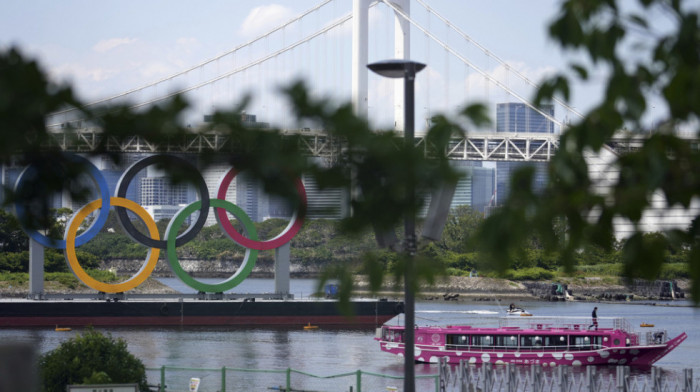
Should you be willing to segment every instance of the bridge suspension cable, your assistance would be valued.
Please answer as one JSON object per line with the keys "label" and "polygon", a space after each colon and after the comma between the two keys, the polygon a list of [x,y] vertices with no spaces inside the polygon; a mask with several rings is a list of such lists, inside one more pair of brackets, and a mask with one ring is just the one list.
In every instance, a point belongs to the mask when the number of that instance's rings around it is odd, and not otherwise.
{"label": "bridge suspension cable", "polygon": [[216,82],[246,70],[278,56],[316,38],[341,25],[351,19],[353,15],[349,14],[338,19],[331,24],[285,47],[238,68],[193,86],[186,88],[134,105],[129,107],[133,109],[149,105],[172,97],[179,94],[183,94],[200,88]]}
{"label": "bridge suspension cable", "polygon": [[564,124],[555,118],[535,106],[522,96],[491,76],[486,72],[469,60],[457,52],[443,41],[438,38],[432,33],[424,28],[398,7],[390,2],[390,0],[379,0],[395,11],[399,15],[407,21],[464,63],[476,71],[483,77],[505,91],[514,96],[524,104],[561,128]]}
{"label": "bridge suspension cable", "polygon": [[[428,5],[422,0],[415,0],[421,5],[430,13],[434,15],[452,30],[461,36],[465,40],[469,42],[479,49],[487,56],[494,59],[501,65],[508,69],[526,83],[533,87],[538,88],[541,86],[540,85],[532,81],[516,69],[514,69],[498,56],[476,41],[462,30]],[[583,115],[565,102],[553,96],[553,101],[561,105],[574,114],[581,118],[585,117]]]}
{"label": "bridge suspension cable", "polygon": [[[217,76],[195,85],[162,95],[152,99],[129,106],[130,109],[135,109],[150,105],[178,95],[187,93],[212,84],[236,74],[243,72],[255,66],[259,65],[280,55],[290,51],[342,25],[352,18],[352,14],[348,13],[325,27],[298,40],[272,53],[266,55],[239,67],[229,72]],[[186,70],[141,87],[108,98],[93,102],[87,105],[93,105],[113,100],[144,89],[185,74],[201,67],[225,56],[225,54],[212,59],[208,60]],[[280,26],[243,45],[239,45],[236,49],[227,52],[227,54],[231,54],[247,45],[260,40],[283,28]],[[77,109],[73,108],[64,111],[52,113],[52,115],[58,115],[70,112]],[[316,10],[332,0],[328,0],[313,9]],[[49,127],[61,125],[60,124],[48,124]],[[307,15],[313,11],[309,10],[304,14]],[[301,16],[294,19],[293,21],[298,21]],[[289,21],[285,26],[293,22]]]}
{"label": "bridge suspension cable", "polygon": [[[232,49],[214,57],[201,62],[191,67],[155,81],[127,91],[105,98],[85,104],[84,106],[88,107],[115,100],[146,89],[176,78],[186,74],[235,53],[260,41],[302,19],[312,13],[317,11],[334,0],[324,0],[324,1],[282,24],[263,34],[256,37],[245,43],[239,45]],[[76,110],[76,108],[71,108],[51,113],[51,115],[59,115],[69,113]],[[149,104],[154,102],[171,97],[176,94],[174,93],[162,98],[150,101]],[[200,87],[209,83],[204,83],[195,88]],[[143,106],[142,104],[135,107]],[[189,88],[187,91],[193,90]]]}
{"label": "bridge suspension cable", "polygon": [[[205,81],[144,101],[129,106],[133,109],[144,107],[167,99],[179,94],[187,93],[215,83],[264,63],[296,48],[342,25],[352,18],[352,14],[348,13],[325,27],[273,52],[260,57],[223,74],[219,73]],[[266,40],[273,34],[280,31],[313,13],[318,11],[333,0],[325,0],[282,24],[251,40],[217,56],[201,62],[196,65],[155,81],[106,98],[91,102],[84,106],[91,106],[115,100],[177,78],[204,67],[225,57],[236,53],[262,40]],[[484,78],[515,97],[526,105],[546,118],[561,127],[562,123],[549,114],[536,107],[521,95],[483,70],[472,61],[468,59],[427,29],[418,23],[389,0],[378,0],[369,5],[373,7],[380,2],[385,4],[398,15],[409,22],[427,37],[441,46],[448,53],[454,56],[467,66],[473,69]],[[482,45],[475,41],[468,35],[426,4],[423,0],[416,0],[421,6],[448,26],[449,30],[456,32],[463,39],[481,50],[487,57],[496,61],[507,69],[511,70],[509,65]],[[531,86],[540,87],[516,70],[512,70],[517,76]],[[553,100],[578,116],[583,116],[564,102],[555,98]],[[75,111],[77,107],[51,113],[52,117]],[[52,124],[48,126],[55,126],[60,124]]]}

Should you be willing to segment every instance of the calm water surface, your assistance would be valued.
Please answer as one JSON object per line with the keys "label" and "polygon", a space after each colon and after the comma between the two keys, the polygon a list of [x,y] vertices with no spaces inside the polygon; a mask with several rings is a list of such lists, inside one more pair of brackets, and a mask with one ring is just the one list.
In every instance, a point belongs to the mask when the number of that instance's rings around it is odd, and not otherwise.
{"label": "calm water surface", "polygon": [[[360,370],[377,373],[399,375],[403,374],[403,363],[401,358],[380,351],[372,330],[316,330],[306,331],[300,328],[281,329],[212,327],[162,328],[120,328],[97,328],[126,341],[131,352],[142,360],[148,368],[167,366],[198,368],[283,369],[290,368],[317,375],[330,375]],[[598,317],[624,317],[640,332],[639,324],[646,322],[668,331],[669,336],[675,336],[685,331],[689,338],[656,365],[674,372],[684,368],[698,368],[700,363],[700,313],[687,302],[676,301],[653,304],[622,303],[538,302],[516,302],[536,316],[567,316],[589,318],[593,306],[598,306]],[[462,324],[496,326],[508,303],[490,302],[435,302],[416,303],[416,320],[419,325]],[[0,329],[0,338],[4,342],[27,342],[35,345],[42,354],[50,350],[81,331],[57,332],[51,329]],[[274,283],[269,279],[249,279],[236,288],[235,292],[260,293],[273,291]],[[309,296],[315,289],[315,281],[310,279],[292,280],[291,291],[297,298]],[[416,374],[432,374],[437,372],[437,366],[419,364],[416,368]],[[189,292],[175,278],[164,282],[183,292]],[[246,377],[258,385],[265,380],[265,376]],[[210,374],[209,379],[220,379],[220,375]],[[157,378],[159,374],[149,374],[149,378]],[[402,322],[398,317],[389,323]]]}

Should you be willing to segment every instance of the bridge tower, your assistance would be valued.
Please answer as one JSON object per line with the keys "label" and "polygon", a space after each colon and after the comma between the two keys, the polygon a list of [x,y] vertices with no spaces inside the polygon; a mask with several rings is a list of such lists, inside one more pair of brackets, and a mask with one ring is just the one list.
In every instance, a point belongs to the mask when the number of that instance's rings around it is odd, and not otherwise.
{"label": "bridge tower", "polygon": [[[352,53],[352,101],[355,112],[358,116],[367,118],[368,106],[368,71],[366,67],[368,63],[368,46],[369,26],[368,19],[370,0],[353,0],[353,30]],[[399,15],[395,13],[394,32],[394,59],[410,59],[410,23]],[[403,131],[404,127],[403,79],[395,79],[394,84],[394,107],[395,129]],[[391,2],[408,15],[410,15],[410,0],[391,0]]]}

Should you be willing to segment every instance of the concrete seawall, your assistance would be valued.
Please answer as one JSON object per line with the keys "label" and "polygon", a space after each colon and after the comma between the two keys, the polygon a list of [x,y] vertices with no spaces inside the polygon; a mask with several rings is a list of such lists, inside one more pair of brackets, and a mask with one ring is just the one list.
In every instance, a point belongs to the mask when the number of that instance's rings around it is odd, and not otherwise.
{"label": "concrete seawall", "polygon": [[[563,290],[567,290],[572,300],[610,300],[617,301],[647,299],[683,299],[689,283],[685,281],[668,281],[660,280],[654,281],[634,280],[630,285],[605,283],[599,278],[588,278],[572,280],[568,282],[535,282],[529,281],[519,282],[502,279],[479,277],[475,278],[450,276],[439,279],[433,285],[421,287],[419,295],[424,299],[439,300],[490,300],[496,298],[511,298],[538,299],[552,301],[565,300]],[[240,261],[222,260],[205,261],[184,259],[180,261],[183,268],[194,277],[226,278],[232,275],[240,267]],[[112,270],[120,275],[134,275],[142,266],[143,261],[125,260],[112,260],[101,264],[100,268]],[[314,278],[320,275],[322,267],[315,265],[303,265],[292,263],[290,272],[293,278]],[[267,259],[259,259],[250,276],[257,278],[270,278],[274,276],[274,261]],[[175,277],[166,260],[159,260],[152,277]],[[365,277],[357,276],[354,283],[356,291],[369,291],[369,286]],[[392,292],[397,295],[403,290],[399,287],[397,291],[391,282],[386,282],[381,291]]]}

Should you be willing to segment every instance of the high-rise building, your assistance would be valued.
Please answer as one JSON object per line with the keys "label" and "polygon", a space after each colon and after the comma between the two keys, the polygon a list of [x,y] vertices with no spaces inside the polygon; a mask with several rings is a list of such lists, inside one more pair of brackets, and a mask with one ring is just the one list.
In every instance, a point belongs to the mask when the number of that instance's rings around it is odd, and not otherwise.
{"label": "high-rise building", "polygon": [[[230,164],[224,162],[213,164],[202,170],[201,170],[204,180],[207,186],[210,198],[216,198],[219,190],[219,187],[224,175],[228,173],[231,168]],[[226,195],[225,200],[235,204],[237,204],[236,191],[237,188],[238,174],[229,185]],[[216,217],[216,210],[211,208],[204,226],[209,226],[217,224]]]}
{"label": "high-rise building", "polygon": [[262,183],[248,175],[246,172],[240,172],[236,178],[236,204],[255,222],[262,222],[266,217],[266,202],[267,196],[263,191]]}
{"label": "high-rise building", "polygon": [[302,179],[306,190],[308,206],[307,215],[308,219],[341,219],[349,216],[349,196],[346,190],[338,188],[326,189],[320,189],[313,178],[305,175]]}
{"label": "high-rise building", "polygon": [[[463,174],[456,186],[454,194],[450,204],[450,210],[460,206],[467,205],[478,211],[483,212],[492,197],[496,181],[495,176],[495,169],[492,167],[482,167],[482,161],[455,160],[450,162],[454,168]],[[425,192],[418,194],[426,200],[423,208],[419,211],[418,216],[422,218],[426,216],[431,199],[431,195]]]}
{"label": "high-rise building", "polygon": [[511,177],[516,170],[523,167],[534,167],[533,188],[536,192],[543,190],[548,180],[547,167],[549,162],[497,162],[496,183],[497,181],[496,198],[498,204],[502,204],[506,200],[510,193],[511,187]]}
{"label": "high-rise building", "polygon": [[[526,133],[555,133],[555,127],[554,123],[541,114],[522,103],[518,103],[510,102],[497,104],[497,121],[496,128],[497,132]],[[547,162],[502,162],[500,161],[496,163],[496,199],[499,204],[503,203],[510,193],[510,180],[514,171],[521,167],[528,166],[534,167],[535,172],[533,180],[533,188],[536,190],[542,190],[547,181]],[[543,105],[539,109],[550,116],[554,116],[554,105]]]}
{"label": "high-rise building", "polygon": [[471,205],[473,209],[484,213],[487,207],[495,205],[495,189],[496,183],[495,168],[489,167],[473,167],[471,175],[472,190],[471,199]]}
{"label": "high-rise building", "polygon": [[[544,116],[523,103],[517,103],[512,102],[508,103],[501,103],[497,104],[496,132],[535,133],[555,133],[555,128],[554,123],[549,120]],[[550,116],[554,116],[554,105],[542,105],[539,109]]]}

